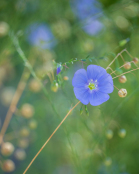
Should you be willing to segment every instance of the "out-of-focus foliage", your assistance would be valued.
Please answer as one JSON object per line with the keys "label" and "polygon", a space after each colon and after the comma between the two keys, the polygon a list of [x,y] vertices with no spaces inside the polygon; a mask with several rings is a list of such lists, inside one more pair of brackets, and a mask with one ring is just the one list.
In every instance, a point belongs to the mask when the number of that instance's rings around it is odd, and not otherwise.
{"label": "out-of-focus foliage", "polygon": [[[96,64],[106,68],[109,64],[119,52],[126,48],[133,57],[139,57],[139,0],[66,0],[8,0],[0,0],[0,111],[0,129],[2,128],[7,112],[16,90],[20,81],[20,91],[24,86],[25,88],[20,98],[7,130],[4,136],[4,142],[0,147],[0,173],[3,174],[7,172],[16,174],[23,173],[26,167],[66,114],[77,102],[76,98],[73,91],[72,80],[75,71],[83,67],[85,68],[90,64]],[[120,79],[114,79],[114,84],[118,89],[125,88],[128,94],[125,98],[120,98],[116,87],[107,102],[99,106],[94,107],[89,104],[86,108],[81,104],[74,110],[40,154],[29,169],[28,173],[33,174],[117,174],[135,174],[139,173],[138,163],[139,163],[139,98],[139,73],[138,70],[126,75],[127,83],[121,83]],[[120,55],[111,67],[118,75],[127,70],[123,69],[118,68],[124,64]],[[15,47],[13,37],[10,36],[14,36],[19,42],[21,48],[27,59],[25,62],[18,53],[19,48]],[[44,86],[45,90],[42,89],[41,85],[32,75],[29,68],[28,61],[34,73]],[[125,61],[130,61],[133,59],[124,51],[122,55]],[[133,64],[131,64],[131,70],[137,67]],[[47,95],[43,93],[46,89]],[[112,73],[109,68],[108,73]]]}

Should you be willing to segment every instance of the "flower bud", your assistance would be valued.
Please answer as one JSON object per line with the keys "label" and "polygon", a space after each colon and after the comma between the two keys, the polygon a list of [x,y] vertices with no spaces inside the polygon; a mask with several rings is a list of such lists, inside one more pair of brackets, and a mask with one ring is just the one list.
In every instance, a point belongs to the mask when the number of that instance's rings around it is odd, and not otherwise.
{"label": "flower bud", "polygon": [[123,75],[119,77],[119,82],[121,83],[125,83],[127,80],[126,76],[124,75]]}
{"label": "flower bud", "polygon": [[27,103],[26,103],[22,106],[21,111],[21,113],[23,117],[27,118],[31,118],[33,116],[34,112],[34,107],[31,105]]}
{"label": "flower bud", "polygon": [[121,138],[124,138],[126,135],[126,130],[125,129],[121,129],[118,134]]}
{"label": "flower bud", "polygon": [[30,133],[29,129],[25,127],[20,130],[20,135],[23,137],[28,137]]}
{"label": "flower bud", "polygon": [[58,90],[58,83],[54,83],[56,84],[52,84],[51,89],[53,92],[57,92]]}
{"label": "flower bud", "polygon": [[138,58],[134,57],[136,58],[133,58],[133,61],[136,65],[138,62]]}
{"label": "flower bud", "polygon": [[4,105],[7,106],[11,103],[12,100],[15,92],[15,89],[11,87],[5,87],[2,91],[1,96],[1,100]]}
{"label": "flower bud", "polygon": [[126,97],[127,93],[127,90],[123,88],[119,90],[118,93],[119,97],[123,97],[121,98]]}
{"label": "flower bud", "polygon": [[9,142],[6,142],[2,144],[1,147],[1,154],[5,156],[8,156],[12,154],[14,150],[14,146]]}
{"label": "flower bud", "polygon": [[29,146],[29,142],[28,139],[20,139],[18,142],[18,147],[26,149],[24,148],[27,148]]}
{"label": "flower bud", "polygon": [[29,86],[30,90],[36,93],[40,91],[41,87],[40,83],[35,79],[32,79],[29,84]]}
{"label": "flower bud", "polygon": [[0,37],[7,35],[9,30],[9,25],[5,22],[0,22]]}
{"label": "flower bud", "polygon": [[108,131],[107,129],[106,136],[108,139],[112,139],[113,135],[113,131],[109,129]]}
{"label": "flower bud", "polygon": [[25,150],[21,149],[17,149],[14,154],[14,155],[16,158],[16,159],[20,160],[24,160],[26,158],[26,154]]}
{"label": "flower bud", "polygon": [[37,121],[32,119],[33,120],[30,120],[29,124],[29,128],[32,129],[36,129],[37,127]]}
{"label": "flower bud", "polygon": [[64,76],[63,78],[66,82],[67,81],[69,80],[68,76]]}
{"label": "flower bud", "polygon": [[112,160],[109,156],[108,158],[106,158],[104,162],[105,166],[110,166],[112,164]]}
{"label": "flower bud", "polygon": [[131,63],[130,62],[126,62],[124,65],[124,68],[128,70],[129,69],[131,68]]}
{"label": "flower bud", "polygon": [[15,165],[13,161],[8,159],[7,161],[6,159],[2,165],[2,167],[3,171],[7,172],[11,172],[14,171],[15,167]]}

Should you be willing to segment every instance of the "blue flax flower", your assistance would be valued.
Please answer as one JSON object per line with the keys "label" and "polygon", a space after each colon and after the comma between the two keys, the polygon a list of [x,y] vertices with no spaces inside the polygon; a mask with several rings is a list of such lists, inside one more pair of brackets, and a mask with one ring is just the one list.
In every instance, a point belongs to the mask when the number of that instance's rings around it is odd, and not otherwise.
{"label": "blue flax flower", "polygon": [[35,23],[31,25],[30,25],[27,30],[28,37],[27,39],[30,44],[34,46],[36,46],[42,49],[51,49],[56,45],[56,41],[49,27],[48,25],[47,27],[47,25],[43,23],[39,24]]}
{"label": "blue flax flower", "polygon": [[90,102],[91,105],[96,106],[101,104],[109,99],[109,95],[108,94],[113,92],[114,87],[113,86],[113,80],[110,74],[107,73],[105,69],[99,66],[95,65],[89,65],[87,68],[87,72],[85,69],[81,69],[77,70],[73,77],[72,84],[74,88],[74,92],[77,99],[81,101],[84,105],[86,105]]}
{"label": "blue flax flower", "polygon": [[60,66],[58,67],[57,68],[57,76],[61,71],[61,66]]}

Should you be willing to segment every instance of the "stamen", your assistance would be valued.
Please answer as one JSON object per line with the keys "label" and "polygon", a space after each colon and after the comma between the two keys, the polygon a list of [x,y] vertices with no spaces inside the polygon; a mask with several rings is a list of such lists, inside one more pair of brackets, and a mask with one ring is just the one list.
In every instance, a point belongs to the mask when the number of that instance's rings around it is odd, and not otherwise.
{"label": "stamen", "polygon": [[91,90],[95,89],[95,84],[93,83],[89,83],[88,88]]}

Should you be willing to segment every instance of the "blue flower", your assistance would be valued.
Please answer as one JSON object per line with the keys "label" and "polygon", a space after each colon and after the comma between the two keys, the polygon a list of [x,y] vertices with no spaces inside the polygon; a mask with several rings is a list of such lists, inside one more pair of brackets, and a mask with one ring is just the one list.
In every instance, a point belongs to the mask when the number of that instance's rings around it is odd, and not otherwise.
{"label": "blue flower", "polygon": [[90,102],[91,105],[96,106],[101,104],[109,99],[109,95],[108,94],[113,92],[114,87],[113,86],[113,80],[110,74],[107,73],[105,69],[99,66],[95,65],[89,65],[87,68],[87,72],[85,69],[81,69],[75,72],[72,82],[72,84],[74,88],[74,92],[77,99],[81,101],[84,105],[86,105]]}
{"label": "blue flower", "polygon": [[50,49],[54,47],[56,43],[56,41],[50,29],[47,25],[42,23],[43,24],[38,25],[37,23],[30,25],[27,30],[28,37],[27,39],[30,44],[34,46],[36,46],[43,49]]}
{"label": "blue flower", "polygon": [[61,71],[61,66],[60,66],[58,67],[57,68],[57,76]]}
{"label": "blue flower", "polygon": [[71,7],[73,11],[76,16],[80,21],[82,25],[82,28],[87,34],[91,35],[95,35],[99,33],[102,29],[105,26],[99,21],[99,17],[103,16],[102,15],[102,11],[101,4],[96,0],[71,0]]}

